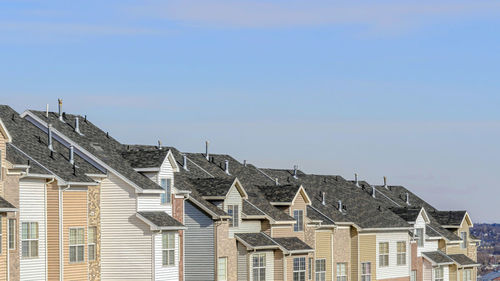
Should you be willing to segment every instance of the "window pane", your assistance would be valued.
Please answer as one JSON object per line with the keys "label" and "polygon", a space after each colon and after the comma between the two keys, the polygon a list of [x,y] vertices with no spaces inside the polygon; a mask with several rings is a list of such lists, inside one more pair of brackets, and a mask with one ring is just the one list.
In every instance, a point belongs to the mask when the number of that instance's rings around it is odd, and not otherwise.
{"label": "window pane", "polygon": [[167,245],[169,249],[174,249],[175,247],[175,237],[174,233],[169,233],[168,236],[168,245]]}
{"label": "window pane", "polygon": [[31,241],[31,257],[38,257],[38,242],[37,240],[35,241]]}
{"label": "window pane", "polygon": [[76,229],[71,229],[69,230],[70,234],[70,245],[72,245],[76,244]]}
{"label": "window pane", "polygon": [[38,239],[38,223],[30,223],[30,238],[33,239]]}
{"label": "window pane", "polygon": [[22,241],[22,256],[25,257],[29,257],[29,241]]}
{"label": "window pane", "polygon": [[167,265],[168,263],[168,254],[166,250],[163,250],[162,253],[162,263],[163,265]]}
{"label": "window pane", "polygon": [[84,245],[80,246],[78,246],[78,261],[84,261]]}
{"label": "window pane", "polygon": [[23,241],[24,239],[28,239],[29,231],[29,224],[23,222],[22,225],[22,237]]}
{"label": "window pane", "polygon": [[234,205],[234,218],[233,225],[234,227],[238,227],[239,225],[239,207],[238,205]]}
{"label": "window pane", "polygon": [[16,223],[15,219],[9,219],[9,249],[14,249],[15,247],[15,240],[16,234],[15,236],[16,230]]}
{"label": "window pane", "polygon": [[92,245],[88,245],[88,249],[89,253],[88,252],[89,260],[95,260],[95,245],[91,244]]}
{"label": "window pane", "polygon": [[174,250],[170,250],[169,253],[169,263],[170,265],[174,265],[175,263],[175,252]]}

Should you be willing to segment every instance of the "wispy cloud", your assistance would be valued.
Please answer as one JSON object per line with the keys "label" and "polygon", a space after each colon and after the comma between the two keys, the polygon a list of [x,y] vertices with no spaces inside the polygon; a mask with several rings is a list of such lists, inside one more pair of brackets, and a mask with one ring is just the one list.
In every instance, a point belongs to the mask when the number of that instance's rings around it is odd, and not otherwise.
{"label": "wispy cloud", "polygon": [[189,0],[157,1],[153,0],[128,9],[133,13],[147,17],[157,17],[189,24],[210,25],[218,27],[240,27],[251,28],[284,27],[338,24],[355,24],[368,25],[375,28],[391,29],[434,21],[465,17],[482,17],[490,15],[498,15],[500,11],[500,2],[486,1],[446,1],[442,2],[430,1],[378,1],[374,2],[344,1],[243,1],[217,0],[213,1],[195,0]]}

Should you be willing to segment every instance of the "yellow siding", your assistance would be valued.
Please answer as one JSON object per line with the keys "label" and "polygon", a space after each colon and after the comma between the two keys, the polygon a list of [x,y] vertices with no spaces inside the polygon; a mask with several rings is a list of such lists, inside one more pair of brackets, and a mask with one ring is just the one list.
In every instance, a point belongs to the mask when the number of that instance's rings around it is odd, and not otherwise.
{"label": "yellow siding", "polygon": [[326,259],[326,281],[332,281],[332,253],[332,231],[316,231],[316,259]]}
{"label": "yellow siding", "polygon": [[376,236],[375,234],[372,234],[368,235],[360,235],[359,238],[359,242],[360,256],[359,260],[360,264],[364,262],[371,262],[372,277],[375,281],[376,279],[376,270],[377,266],[376,261],[376,249],[377,245],[376,240]]}
{"label": "yellow siding", "polygon": [[356,229],[352,228],[351,229],[351,280],[358,280],[358,275],[359,277],[358,270],[358,239],[359,235]]}
{"label": "yellow siding", "polygon": [[467,249],[462,249],[460,245],[461,244],[455,244],[451,245],[447,245],[446,249],[446,253],[449,254],[467,254]]}
{"label": "yellow siding", "polygon": [[59,270],[60,264],[59,226],[59,188],[55,182],[47,186],[47,254],[47,272],[49,280],[59,280],[60,268]]}
{"label": "yellow siding", "polygon": [[275,252],[274,250],[274,280],[277,281],[282,281],[284,276],[283,275],[283,254],[280,250],[276,250]]}
{"label": "yellow siding", "polygon": [[457,266],[455,265],[451,265],[449,268],[449,280],[452,281],[458,281],[457,278]]}
{"label": "yellow siding", "polygon": [[282,226],[276,227],[278,226],[272,226],[272,237],[280,238],[281,237],[290,237],[295,236],[296,232],[293,231],[293,226],[289,225],[285,225],[287,226]]}
{"label": "yellow siding", "polygon": [[7,252],[7,224],[7,220],[4,214],[0,216],[0,221],[2,229],[1,244],[0,265],[0,280],[7,280],[7,258],[6,260]]}
{"label": "yellow siding", "polygon": [[[63,194],[63,226],[64,224],[63,233],[64,248],[63,246],[64,265],[63,270],[64,280],[88,280],[88,274],[87,237],[87,191],[65,191]],[[85,244],[84,251],[85,255],[84,262],[78,263],[70,263],[69,256],[69,229],[72,227],[84,227],[84,240]]]}
{"label": "yellow siding", "polygon": [[[305,230],[306,226],[306,218],[305,220],[306,214],[306,204],[305,199],[302,194],[301,192],[296,198],[294,202],[292,202],[292,204],[290,214],[293,218],[293,214],[294,210],[302,210],[304,215],[304,224],[303,226]],[[299,231],[301,232],[294,232],[294,235],[292,236],[295,236],[299,238],[304,241],[305,241],[305,236],[304,231]]]}

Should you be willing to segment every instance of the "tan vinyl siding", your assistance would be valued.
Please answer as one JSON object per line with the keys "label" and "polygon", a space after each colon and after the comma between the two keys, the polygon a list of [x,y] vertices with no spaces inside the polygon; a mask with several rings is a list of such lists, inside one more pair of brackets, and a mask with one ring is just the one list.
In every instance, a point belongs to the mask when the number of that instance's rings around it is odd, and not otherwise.
{"label": "tan vinyl siding", "polygon": [[0,281],[6,280],[7,274],[7,258],[6,260],[7,254],[7,247],[8,249],[7,240],[8,233],[7,230],[7,220],[4,214],[0,216],[1,222],[0,220],[2,231],[1,244],[0,265]]}
{"label": "tan vinyl siding", "polygon": [[331,281],[332,279],[332,242],[332,231],[316,231],[316,255],[315,259],[325,259],[326,265],[326,280]]}
{"label": "tan vinyl siding", "polygon": [[277,281],[283,281],[284,274],[283,269],[284,269],[283,260],[284,260],[283,256],[283,252],[279,251],[281,250],[278,250],[274,251],[274,280]]}
{"label": "tan vinyl siding", "polygon": [[352,228],[351,229],[351,234],[350,232],[351,240],[351,280],[358,280],[359,273],[358,270],[358,243],[358,239],[359,235],[356,229]]}
{"label": "tan vinyl siding", "polygon": [[[64,191],[62,196],[63,206],[63,258],[64,262],[63,271],[64,280],[88,280],[88,268],[87,241],[87,191]],[[69,254],[69,229],[73,227],[82,227],[84,230],[84,262],[72,263],[71,264]]]}
{"label": "tan vinyl siding", "polygon": [[359,235],[359,246],[360,254],[359,263],[370,262],[371,264],[371,268],[372,280],[376,280],[377,275],[376,274],[377,264],[376,247],[378,246],[376,242],[376,236],[374,233],[369,235]]}
{"label": "tan vinyl siding", "polygon": [[[304,241],[305,241],[305,235],[304,231],[306,227],[306,202],[301,192],[296,198],[294,202],[292,202],[292,205],[290,209],[290,216],[294,217],[293,216],[294,210],[302,210],[303,212],[303,220],[304,224],[303,226],[304,230],[302,231],[296,232],[295,231],[293,236],[295,236],[299,238]],[[293,227],[292,230],[293,232]]]}
{"label": "tan vinyl siding", "polygon": [[47,186],[47,255],[47,262],[48,280],[59,280],[60,276],[60,264],[59,223],[59,188],[56,182],[54,182]]}
{"label": "tan vinyl siding", "polygon": [[274,225],[272,227],[272,237],[280,238],[281,237],[290,237],[295,236],[296,232],[293,231],[293,225],[282,225],[278,226]]}

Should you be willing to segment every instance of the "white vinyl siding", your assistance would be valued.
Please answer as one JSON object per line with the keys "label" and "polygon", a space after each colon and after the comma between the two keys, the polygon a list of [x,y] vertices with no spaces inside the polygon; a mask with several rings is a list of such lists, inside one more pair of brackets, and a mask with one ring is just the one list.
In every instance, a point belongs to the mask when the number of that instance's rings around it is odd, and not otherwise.
{"label": "white vinyl siding", "polygon": [[137,210],[140,211],[164,211],[170,215],[172,215],[172,205],[170,204],[161,204],[161,201],[160,194],[138,194],[137,200]]}
{"label": "white vinyl siding", "polygon": [[[409,278],[410,266],[408,262],[403,265],[398,265],[398,257],[397,253],[398,248],[397,243],[400,242],[404,242],[407,250],[409,247],[409,243],[410,237],[408,232],[401,231],[403,232],[384,232],[376,234],[376,239],[377,245],[376,249],[377,261],[377,265],[370,265],[372,266],[376,266],[376,279],[388,279]],[[384,242],[388,243],[388,266],[381,266],[380,261],[380,249],[379,244]],[[406,249],[405,260],[408,261],[409,259],[409,253]]]}
{"label": "white vinyl siding", "polygon": [[[155,280],[178,280],[179,276],[179,237],[178,232],[165,232],[154,235],[154,239],[155,243],[154,247],[155,251]],[[174,238],[174,243],[173,248],[169,246],[166,248],[164,248],[163,234],[170,235]],[[168,256],[171,252],[173,253],[173,265],[164,265],[163,262],[165,252],[167,252]],[[172,249],[172,251],[168,250],[164,252],[164,249]],[[168,257],[170,261],[172,258]]]}
{"label": "white vinyl siding", "polygon": [[[21,237],[22,235],[22,227],[23,223],[36,223],[38,226],[38,257],[21,257],[20,262],[20,280],[46,280],[46,257],[45,212],[45,180],[35,179],[27,179],[21,179],[19,183],[19,208],[21,211],[19,214],[18,232]],[[20,249],[22,255],[22,249]]]}
{"label": "white vinyl siding", "polygon": [[[224,210],[229,213],[231,207],[233,210],[237,207],[237,213],[232,212],[234,213],[233,219],[236,219],[235,224],[229,228],[229,238],[234,238],[234,233],[243,232],[248,232],[247,229],[239,229],[243,227],[241,217],[242,203],[242,199],[241,195],[236,187],[237,186],[232,186],[228,192],[226,198],[224,202]],[[254,228],[255,224],[251,225],[245,225],[245,226]],[[260,225],[258,231],[256,232],[260,231]]]}
{"label": "white vinyl siding", "polygon": [[102,280],[150,280],[152,275],[152,240],[149,226],[136,217],[136,210],[137,198],[134,188],[123,181],[113,174],[110,173],[108,177],[101,182],[101,262]]}

